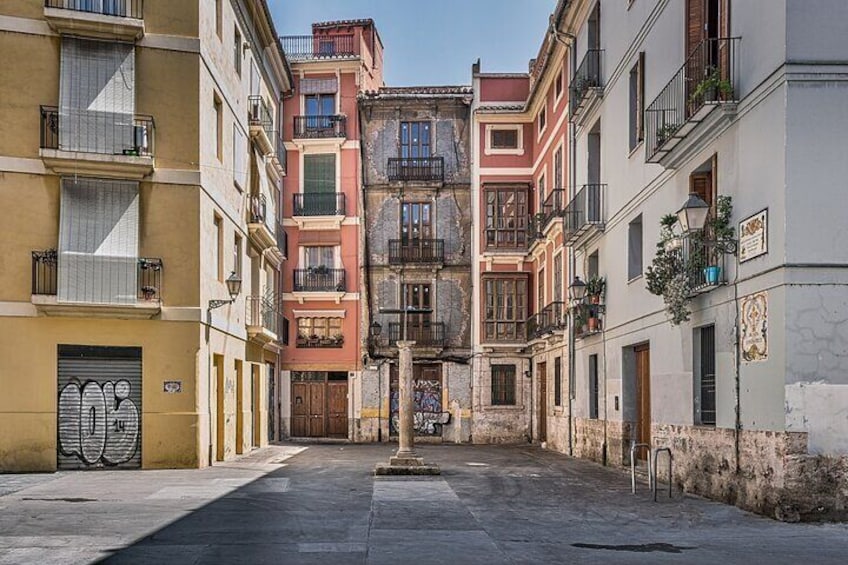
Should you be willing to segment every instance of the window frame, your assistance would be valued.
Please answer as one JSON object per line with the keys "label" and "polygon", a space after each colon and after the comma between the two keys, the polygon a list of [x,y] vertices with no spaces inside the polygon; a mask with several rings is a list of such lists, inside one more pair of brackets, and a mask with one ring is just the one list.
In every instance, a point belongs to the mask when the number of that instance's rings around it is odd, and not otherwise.
{"label": "window frame", "polygon": [[645,140],[645,82],[644,78],[645,66],[645,52],[643,51],[638,53],[637,60],[629,72],[628,85],[628,100],[629,108],[628,113],[629,117],[628,134],[629,149],[632,154]]}
{"label": "window frame", "polygon": [[563,407],[562,396],[562,357],[558,356],[554,358],[554,405],[557,407]]}
{"label": "window frame", "polygon": [[243,56],[243,51],[242,47],[243,41],[243,37],[236,24],[234,27],[234,46],[233,44],[234,52],[233,51],[234,59],[234,67],[236,74],[240,77],[242,76]]}
{"label": "window frame", "polygon": [[[410,160],[423,159],[430,159],[433,155],[433,125],[431,121],[427,120],[422,120],[408,121],[400,121],[399,128],[398,158]],[[418,127],[418,142],[413,144],[413,130]],[[419,154],[415,156],[412,155],[412,148],[417,148]],[[406,144],[404,141],[404,129],[405,125],[407,129]],[[405,147],[408,154],[404,155]]]}
{"label": "window frame", "polygon": [[[526,338],[526,321],[529,315],[529,288],[530,282],[528,273],[506,273],[490,274],[483,274],[482,292],[483,296],[483,304],[481,320],[481,330],[482,342],[487,343],[497,342],[514,343],[524,342]],[[509,311],[507,317],[500,318],[499,313]],[[501,331],[502,326],[508,331]],[[509,284],[512,288],[505,288]]]}
{"label": "window frame", "polygon": [[589,419],[599,419],[600,397],[600,389],[598,369],[598,354],[591,354],[588,358],[587,372],[588,392],[588,415]]}
{"label": "window frame", "polygon": [[490,364],[490,406],[517,406],[517,368],[515,364]]}
{"label": "window frame", "polygon": [[[485,130],[485,144],[484,153],[487,155],[524,155],[523,132],[523,125],[519,124],[487,124]],[[493,133],[496,131],[516,131],[516,148],[502,148],[493,146]]]}
{"label": "window frame", "polygon": [[[485,246],[486,250],[503,250],[522,251],[527,249],[527,224],[529,216],[529,205],[530,191],[528,185],[484,185],[483,190],[485,213],[484,234]],[[514,197],[514,213],[508,215],[504,212],[507,206],[501,198],[502,194],[507,195],[510,191]],[[499,237],[500,233],[513,234],[506,243],[502,243],[503,238]],[[505,224],[512,223],[513,227],[498,227],[498,224]],[[494,194],[494,202],[490,201],[490,194]],[[524,214],[520,210],[522,205],[524,209]],[[523,202],[519,202],[519,197],[523,198]]]}
{"label": "window frame", "polygon": [[[628,223],[627,240],[627,269],[628,283],[641,278],[644,274],[644,226],[643,215],[640,214]],[[633,239],[636,225],[638,225],[638,272],[636,272],[634,249],[634,243]]]}

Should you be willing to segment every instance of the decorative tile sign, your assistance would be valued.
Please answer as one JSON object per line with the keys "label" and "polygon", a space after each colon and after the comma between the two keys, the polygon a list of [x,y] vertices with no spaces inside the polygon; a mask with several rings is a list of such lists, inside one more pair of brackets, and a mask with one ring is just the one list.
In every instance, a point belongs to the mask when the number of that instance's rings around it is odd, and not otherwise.
{"label": "decorative tile sign", "polygon": [[739,251],[738,255],[740,264],[744,262],[767,253],[768,217],[768,210],[766,209],[748,218],[741,221],[739,225]]}
{"label": "decorative tile sign", "polygon": [[742,349],[741,354],[742,360],[747,363],[767,361],[768,353],[768,293],[764,291],[741,298],[741,320],[740,329],[741,335],[740,344]]}
{"label": "decorative tile sign", "polygon": [[181,393],[182,389],[182,381],[164,381],[164,392],[170,394]]}

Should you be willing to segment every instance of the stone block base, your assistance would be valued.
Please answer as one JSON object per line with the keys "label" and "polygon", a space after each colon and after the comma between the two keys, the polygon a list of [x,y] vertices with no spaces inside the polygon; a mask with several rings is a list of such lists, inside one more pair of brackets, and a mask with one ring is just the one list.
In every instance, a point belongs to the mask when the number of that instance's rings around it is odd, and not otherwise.
{"label": "stone block base", "polygon": [[375,468],[375,475],[380,476],[422,476],[420,475],[431,476],[440,475],[440,469],[438,465],[426,464],[425,465],[422,460],[421,464],[409,465],[377,464]]}

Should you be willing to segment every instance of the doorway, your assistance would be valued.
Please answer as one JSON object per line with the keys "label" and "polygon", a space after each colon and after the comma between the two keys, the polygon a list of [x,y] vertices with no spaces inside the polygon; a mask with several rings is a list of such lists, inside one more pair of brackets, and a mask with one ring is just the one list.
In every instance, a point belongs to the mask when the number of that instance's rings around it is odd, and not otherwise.
{"label": "doorway", "polygon": [[[651,424],[652,420],[651,413],[650,388],[650,352],[648,344],[644,344],[634,347],[635,361],[636,439],[637,443],[651,444]],[[646,450],[638,450],[638,458],[644,460],[647,456]]]}
{"label": "doorway", "polygon": [[546,442],[547,418],[547,373],[546,362],[541,362],[537,364],[537,374],[540,385],[538,413],[539,439],[540,442]]}
{"label": "doorway", "polygon": [[[414,409],[413,423],[415,436],[440,436],[442,431],[441,418],[443,410],[442,405],[442,384],[441,365],[435,364],[425,364],[423,365],[413,365]],[[399,405],[399,378],[397,364],[392,364],[390,372],[390,435],[393,437],[398,435]]]}
{"label": "doorway", "polygon": [[348,391],[347,372],[304,371],[306,372],[292,372],[292,437],[317,437],[348,438],[348,411],[347,407]]}

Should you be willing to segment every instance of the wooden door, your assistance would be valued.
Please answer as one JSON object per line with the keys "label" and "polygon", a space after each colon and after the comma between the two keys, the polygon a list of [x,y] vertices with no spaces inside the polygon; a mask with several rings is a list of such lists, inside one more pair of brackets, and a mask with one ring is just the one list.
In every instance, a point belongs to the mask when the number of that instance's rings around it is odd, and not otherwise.
{"label": "wooden door", "polygon": [[328,425],[327,435],[330,437],[339,437],[346,438],[348,435],[348,421],[347,406],[348,384],[345,380],[344,382],[329,382],[327,385],[328,409],[327,413]]}
{"label": "wooden door", "polygon": [[[636,439],[638,443],[651,443],[651,424],[652,420],[651,413],[650,386],[650,360],[649,347],[647,344],[635,347],[636,371]],[[646,454],[646,450],[639,450],[639,458],[644,458]]]}
{"label": "wooden door", "polygon": [[540,384],[540,391],[538,413],[539,437],[539,441],[542,442],[546,441],[547,415],[547,370],[545,361],[537,364],[537,373]]}
{"label": "wooden door", "polygon": [[[405,307],[412,306],[418,308],[432,308],[431,291],[431,284],[415,283],[413,284],[404,284],[404,301],[403,303]],[[430,323],[432,314],[409,314],[407,316],[408,339],[427,342],[429,338],[428,334],[430,327]]]}
{"label": "wooden door", "polygon": [[309,383],[292,383],[292,405],[291,409],[292,415],[292,424],[291,435],[294,437],[308,437],[308,426],[310,414],[309,409],[310,398],[309,393]]}
{"label": "wooden door", "polygon": [[309,416],[308,437],[326,437],[325,408],[326,404],[326,384],[322,382],[316,383],[309,383],[309,396],[310,400],[309,411]]}

